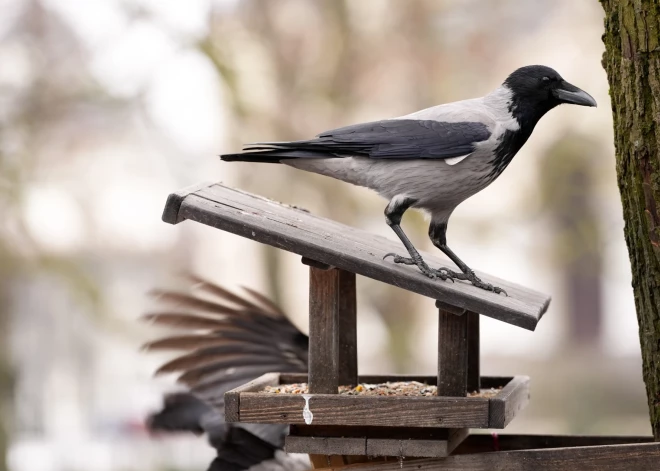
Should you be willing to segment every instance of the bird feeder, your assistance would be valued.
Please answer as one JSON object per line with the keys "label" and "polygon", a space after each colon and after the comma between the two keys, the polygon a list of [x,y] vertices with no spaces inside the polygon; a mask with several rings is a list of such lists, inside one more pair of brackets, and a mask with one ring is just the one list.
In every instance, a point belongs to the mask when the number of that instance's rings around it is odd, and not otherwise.
{"label": "bird feeder", "polygon": [[[403,250],[397,242],[317,216],[307,211],[218,184],[205,183],[169,195],[162,219],[172,225],[189,219],[300,255],[309,269],[309,374],[268,373],[225,394],[225,420],[235,422],[290,425],[285,444],[286,452],[309,453],[316,468],[335,467],[362,461],[368,470],[374,457],[423,458],[395,465],[412,469],[499,469],[506,464],[536,471],[531,455],[509,455],[515,450],[542,453],[568,448],[589,463],[589,448],[620,446],[645,447],[639,456],[656,463],[660,456],[660,447],[648,442],[651,438],[543,437],[503,436],[495,440],[489,435],[469,435],[470,429],[503,429],[529,401],[529,378],[525,376],[493,377],[480,375],[479,346],[479,322],[481,314],[524,329],[533,330],[549,306],[550,298],[542,293],[478,272],[480,279],[503,288],[509,296],[488,292],[464,282],[448,282],[429,279],[413,268],[383,260],[384,254]],[[357,374],[356,275],[372,278],[436,300],[438,323],[437,375],[431,376],[378,376]],[[404,381],[422,383],[435,388],[435,395],[397,395],[339,394],[340,387]],[[266,388],[307,382],[308,390],[303,394],[272,393]],[[446,266],[448,261],[426,252],[422,256],[432,266]],[[618,457],[629,464],[614,447],[606,466],[611,470]],[[551,458],[575,465],[575,456],[567,453]]]}

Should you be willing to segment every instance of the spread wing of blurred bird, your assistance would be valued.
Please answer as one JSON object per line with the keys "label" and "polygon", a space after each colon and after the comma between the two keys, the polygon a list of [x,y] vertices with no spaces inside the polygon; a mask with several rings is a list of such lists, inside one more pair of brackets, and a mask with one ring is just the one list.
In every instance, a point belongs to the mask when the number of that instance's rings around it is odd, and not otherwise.
{"label": "spread wing of blurred bird", "polygon": [[307,372],[308,337],[299,331],[272,301],[253,290],[244,287],[245,294],[238,295],[194,275],[187,275],[194,285],[188,293],[157,289],[151,293],[163,308],[144,315],[144,320],[174,329],[174,334],[148,343],[143,348],[148,351],[176,350],[180,354],[159,368],[155,374],[179,373],[178,382],[186,387],[187,391],[166,395],[163,409],[147,418],[148,428],[153,431],[186,431],[198,434],[206,433],[210,443],[217,451],[217,456],[208,471],[241,471],[259,464],[259,469],[302,470],[310,467],[306,457],[285,454],[282,449],[287,427],[278,425],[240,424],[227,424],[224,419],[224,393],[267,372]]}

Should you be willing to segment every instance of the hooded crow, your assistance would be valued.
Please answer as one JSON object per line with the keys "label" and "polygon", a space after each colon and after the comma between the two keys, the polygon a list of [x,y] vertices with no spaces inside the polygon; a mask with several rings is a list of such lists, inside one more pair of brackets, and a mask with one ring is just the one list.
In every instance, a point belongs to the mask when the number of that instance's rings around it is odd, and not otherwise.
{"label": "hooded crow", "polygon": [[[394,263],[416,265],[423,274],[431,278],[467,280],[477,287],[497,293],[504,293],[502,289],[484,282],[446,245],[447,220],[458,205],[493,182],[505,169],[530,136],[536,124],[548,111],[563,103],[596,107],[596,102],[589,94],[564,80],[556,71],[546,66],[533,65],[517,69],[494,91],[483,97],[436,106],[400,117],[349,126],[321,133],[315,139],[298,141],[258,143],[247,146],[242,153],[221,155],[223,161],[238,161],[280,163],[372,189],[390,201],[385,210],[385,219],[406,248],[409,258],[391,253]],[[400,227],[402,216],[408,208],[417,208],[430,214],[429,236],[433,244],[454,262],[461,272],[445,267],[437,269],[429,267]]]}

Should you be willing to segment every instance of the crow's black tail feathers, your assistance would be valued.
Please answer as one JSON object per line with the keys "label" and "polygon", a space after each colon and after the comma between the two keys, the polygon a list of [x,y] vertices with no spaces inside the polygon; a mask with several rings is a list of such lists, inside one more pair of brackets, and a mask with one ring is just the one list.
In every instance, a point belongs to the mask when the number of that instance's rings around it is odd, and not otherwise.
{"label": "crow's black tail feathers", "polygon": [[266,163],[280,163],[281,160],[290,159],[331,158],[340,156],[325,146],[318,139],[305,141],[277,142],[257,143],[246,146],[242,153],[226,154],[219,157],[224,161],[244,161]]}

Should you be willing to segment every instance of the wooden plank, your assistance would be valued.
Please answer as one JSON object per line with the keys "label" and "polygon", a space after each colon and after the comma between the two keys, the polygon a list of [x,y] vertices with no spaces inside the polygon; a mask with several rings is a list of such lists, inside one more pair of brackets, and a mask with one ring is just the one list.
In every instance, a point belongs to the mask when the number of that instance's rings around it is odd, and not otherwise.
{"label": "wooden plank", "polygon": [[366,454],[370,456],[423,457],[436,457],[436,458],[448,456],[447,440],[406,440],[384,439],[368,439]]}
{"label": "wooden plank", "polygon": [[396,462],[363,463],[341,468],[333,467],[323,468],[329,470],[338,469],[355,471],[362,470],[395,471],[404,470],[427,471],[571,471],[629,471],[638,470],[642,471],[658,469],[660,461],[660,443],[645,443],[641,444],[629,444],[525,450],[470,454],[454,454],[442,459],[415,459]]}
{"label": "wooden plank", "polygon": [[201,189],[214,185],[210,182],[204,182],[191,185],[169,195],[162,215],[162,220],[170,224],[176,224],[182,221],[184,219],[179,219],[180,208],[182,203],[187,196]]}
{"label": "wooden plank", "polygon": [[467,375],[467,388],[468,392],[479,391],[481,387],[480,382],[480,318],[478,313],[468,312],[467,341],[468,356]]}
{"label": "wooden plank", "polygon": [[444,440],[412,439],[385,439],[367,438],[367,454],[371,456],[393,456],[410,458],[423,457],[433,457],[438,458],[448,456],[468,435],[470,429],[464,428],[462,429],[450,429],[448,437]]}
{"label": "wooden plank", "polygon": [[366,455],[366,438],[316,437],[303,437],[288,435],[285,439],[285,451],[288,453],[301,453],[327,455]]}
{"label": "wooden plank", "polygon": [[290,434],[286,439],[286,452],[304,453],[347,454],[375,456],[436,457],[446,456],[468,436],[468,429],[434,429],[412,428],[363,427],[317,426],[291,426]]}
{"label": "wooden plank", "polygon": [[310,454],[309,457],[312,464],[312,469],[323,469],[330,466],[335,466],[339,467],[344,466],[346,462],[341,455],[330,455],[314,454]]}
{"label": "wooden plank", "polygon": [[[489,400],[484,398],[417,397],[371,396],[355,396],[324,394],[316,394],[309,397],[309,408],[313,414],[312,425],[408,427],[485,428],[488,424]],[[304,424],[303,411],[305,400],[299,395],[243,393],[240,398],[240,420],[249,423],[269,423]]]}
{"label": "wooden plank", "polygon": [[325,270],[310,266],[309,306],[309,392],[316,394],[338,394],[339,365],[338,360],[339,337],[338,332],[340,303],[339,298],[339,269]]}
{"label": "wooden plank", "polygon": [[490,399],[490,403],[489,424],[490,428],[497,428],[502,429],[506,427],[519,411],[523,409],[528,404],[530,396],[529,389],[529,377],[525,376],[515,376],[496,396]]}
{"label": "wooden plank", "polygon": [[[550,300],[548,296],[506,281],[478,272],[481,278],[506,290],[509,296],[497,295],[477,288],[466,282],[444,282],[427,278],[413,267],[394,264],[389,260],[383,260],[383,256],[389,252],[401,253],[403,249],[398,241],[379,236],[312,215],[308,212],[216,184],[186,196],[175,211],[175,205],[168,209],[170,213],[176,212],[176,217],[169,217],[167,222],[177,222],[188,219],[286,250],[317,261],[403,288],[434,299],[442,299],[444,303],[459,308],[480,313],[533,331],[540,318],[546,311]],[[423,255],[431,266],[452,265],[449,261],[435,253]]]}
{"label": "wooden plank", "polygon": [[279,373],[267,373],[245,384],[224,393],[225,413],[225,422],[240,422],[240,394],[249,391],[261,391],[267,386],[274,386],[279,384]]}
{"label": "wooden plank", "polygon": [[637,436],[587,436],[565,435],[528,435],[506,434],[472,434],[455,450],[455,454],[468,454],[498,451],[506,451],[547,448],[560,448],[639,443],[649,443],[654,441],[652,436],[641,437]]}
{"label": "wooden plank", "polygon": [[438,383],[437,396],[444,396],[465,397],[467,393],[467,336],[468,316],[464,315],[458,316],[439,309],[438,346]]}
{"label": "wooden plank", "polygon": [[349,385],[353,386],[357,385],[358,374],[357,357],[357,310],[356,287],[356,278],[355,274],[343,270],[339,270],[338,291],[339,289],[339,324],[338,329],[339,337],[338,341],[339,381],[339,385]]}
{"label": "wooden plank", "polygon": [[440,440],[448,440],[453,429],[422,427],[386,427],[364,426],[356,426],[304,425],[291,425],[289,435],[313,437],[355,437],[378,438],[401,439]]}

